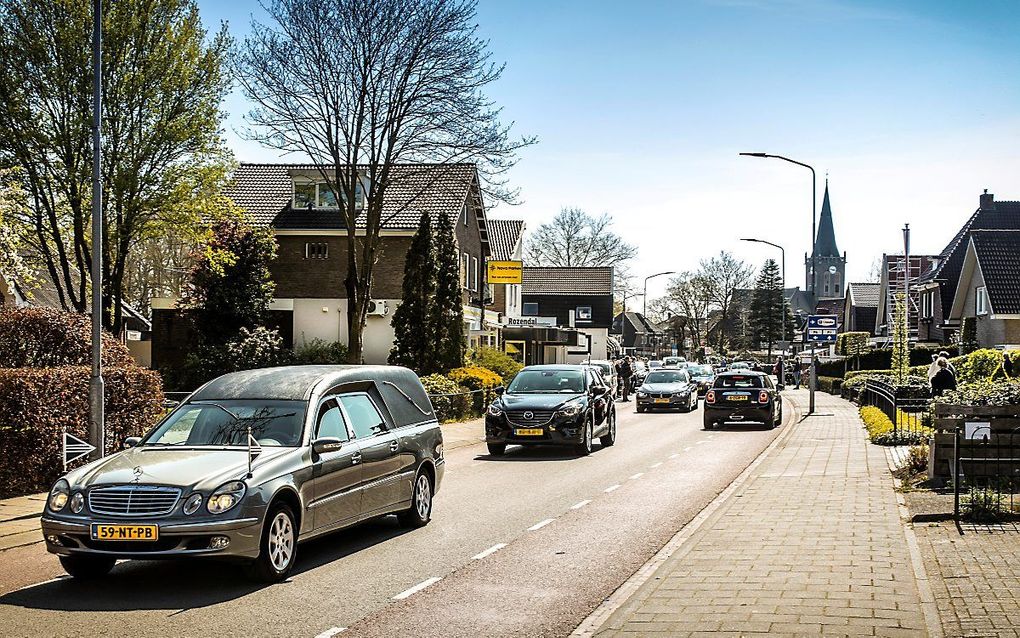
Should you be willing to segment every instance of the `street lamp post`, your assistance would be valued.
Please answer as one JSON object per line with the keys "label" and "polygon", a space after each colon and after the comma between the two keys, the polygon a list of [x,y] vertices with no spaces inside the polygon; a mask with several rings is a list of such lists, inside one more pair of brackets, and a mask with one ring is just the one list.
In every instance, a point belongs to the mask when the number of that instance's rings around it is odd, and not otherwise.
{"label": "street lamp post", "polygon": [[654,274],[649,276],[644,279],[643,306],[643,310],[642,315],[647,317],[647,289],[648,281],[653,278],[665,275],[675,274],[675,271],[667,271]]}
{"label": "street lamp post", "polygon": [[[812,229],[811,246],[809,290],[812,294],[812,300],[815,301],[816,257],[816,171],[812,166],[786,157],[762,152],[742,152],[741,156],[778,159],[809,169],[812,175]],[[815,410],[815,388],[817,376],[817,372],[815,364],[814,349],[812,344],[809,390],[809,414],[813,414]]]}
{"label": "street lamp post", "polygon": [[93,0],[92,60],[93,64],[92,143],[93,174],[92,185],[92,262],[91,266],[92,362],[90,385],[90,406],[89,443],[96,448],[91,455],[92,460],[101,459],[105,454],[104,381],[102,374],[102,293],[103,219],[101,173],[102,159],[101,140],[102,86],[101,60],[102,38],[102,0]]}
{"label": "street lamp post", "polygon": [[643,293],[630,293],[624,292],[622,300],[623,312],[626,313],[626,303],[627,299],[638,296],[643,296]]}
{"label": "street lamp post", "polygon": [[781,277],[782,281],[781,304],[781,340],[784,344],[783,352],[785,353],[786,332],[785,327],[785,250],[781,245],[761,239],[753,238],[741,238],[741,241],[764,244],[780,249],[781,255]]}

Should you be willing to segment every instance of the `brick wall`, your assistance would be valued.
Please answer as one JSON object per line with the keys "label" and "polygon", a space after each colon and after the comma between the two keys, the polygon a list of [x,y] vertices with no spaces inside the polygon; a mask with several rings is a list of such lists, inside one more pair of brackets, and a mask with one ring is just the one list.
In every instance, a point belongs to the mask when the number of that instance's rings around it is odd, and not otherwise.
{"label": "brick wall", "polygon": [[[297,298],[323,298],[342,299],[347,297],[344,281],[347,268],[347,238],[340,236],[311,235],[277,235],[279,247],[278,257],[271,266],[272,277],[277,286],[275,296],[282,299]],[[381,240],[373,277],[373,297],[381,299],[400,298],[406,253],[411,241],[411,236],[383,236]],[[328,259],[305,259],[305,245],[309,242],[325,242],[328,246]]]}

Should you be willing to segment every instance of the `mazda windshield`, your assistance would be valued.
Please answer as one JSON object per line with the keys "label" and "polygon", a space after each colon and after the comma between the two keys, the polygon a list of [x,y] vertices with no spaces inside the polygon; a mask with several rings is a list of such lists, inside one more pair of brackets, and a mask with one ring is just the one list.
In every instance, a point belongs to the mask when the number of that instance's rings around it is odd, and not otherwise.
{"label": "mazda windshield", "polygon": [[584,370],[569,370],[525,369],[517,374],[507,389],[507,393],[512,394],[566,393],[577,394],[584,392]]}
{"label": "mazda windshield", "polygon": [[248,431],[260,446],[279,447],[296,447],[300,444],[304,418],[305,403],[301,401],[232,400],[217,402],[199,402],[183,405],[146,437],[140,444],[146,446],[178,446],[183,447],[206,446],[248,446]]}

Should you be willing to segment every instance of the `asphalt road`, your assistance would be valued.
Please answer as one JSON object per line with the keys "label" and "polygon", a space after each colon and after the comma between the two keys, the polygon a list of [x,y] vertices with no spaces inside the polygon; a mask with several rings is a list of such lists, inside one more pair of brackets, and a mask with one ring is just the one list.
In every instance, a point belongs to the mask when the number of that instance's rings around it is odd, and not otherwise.
{"label": "asphalt road", "polygon": [[526,449],[511,447],[503,458],[489,458],[483,444],[449,451],[446,478],[436,499],[432,524],[419,530],[405,531],[390,517],[301,545],[296,573],[285,583],[266,587],[253,585],[227,563],[201,562],[121,562],[105,580],[84,584],[63,577],[58,562],[39,544],[0,553],[0,632],[5,636],[307,636],[382,636],[565,636],[733,480],[780,432],[749,425],[704,432],[701,411],[690,414],[635,414],[632,403],[618,405],[618,443],[582,459],[553,448]]}

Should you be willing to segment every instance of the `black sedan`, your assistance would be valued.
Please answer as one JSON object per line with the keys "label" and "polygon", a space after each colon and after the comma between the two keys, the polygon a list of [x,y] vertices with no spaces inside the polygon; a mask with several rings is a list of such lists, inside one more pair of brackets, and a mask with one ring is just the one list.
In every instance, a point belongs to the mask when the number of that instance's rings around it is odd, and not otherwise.
{"label": "black sedan", "polygon": [[638,412],[644,412],[651,409],[662,409],[681,410],[688,412],[697,408],[698,402],[697,384],[693,383],[686,370],[674,369],[661,369],[648,374],[643,383],[636,391],[636,408]]}
{"label": "black sedan", "polygon": [[732,370],[718,375],[711,389],[707,392],[705,397],[704,424],[705,429],[710,429],[728,422],[743,422],[748,421],[764,423],[766,427],[773,428],[782,422],[782,403],[778,390],[769,376],[763,373],[746,370]]}
{"label": "black sedan", "polygon": [[616,416],[613,395],[601,376],[587,366],[573,365],[539,365],[526,367],[518,373],[510,384],[488,408],[485,419],[486,441],[490,455],[497,456],[504,454],[507,444],[568,446],[574,448],[579,455],[591,454],[594,437],[598,436],[603,447],[613,446],[616,439]]}
{"label": "black sedan", "polygon": [[716,372],[711,365],[690,364],[687,368],[688,373],[691,375],[692,381],[696,383],[698,387],[698,392],[699,396],[704,396],[714,383]]}

